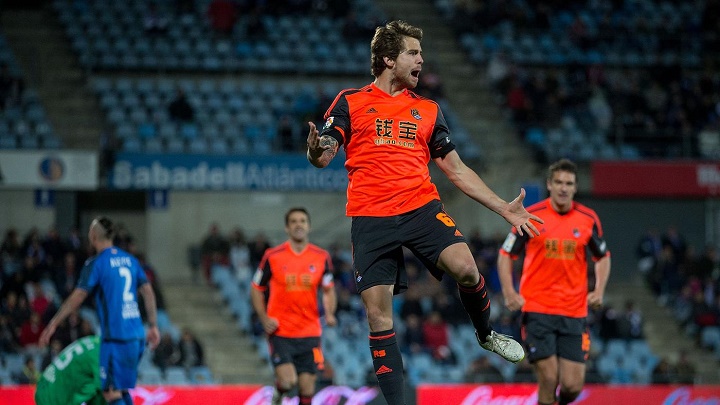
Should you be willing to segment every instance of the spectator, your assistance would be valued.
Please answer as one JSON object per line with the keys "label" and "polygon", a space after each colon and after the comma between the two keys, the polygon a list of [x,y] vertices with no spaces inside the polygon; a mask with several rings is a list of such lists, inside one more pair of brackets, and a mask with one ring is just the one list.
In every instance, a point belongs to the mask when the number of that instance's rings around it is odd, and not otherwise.
{"label": "spectator", "polygon": [[[77,255],[83,252],[85,246],[85,242],[82,235],[77,227],[71,227],[65,240],[66,251],[72,252]],[[80,261],[84,263],[84,260]]]}
{"label": "spectator", "polygon": [[63,348],[82,337],[92,334],[84,330],[83,325],[83,320],[79,314],[79,311],[73,311],[63,323],[58,328],[54,336],[53,340],[57,340],[61,342],[62,348]]}
{"label": "spectator", "polygon": [[514,123],[521,129],[524,129],[528,121],[530,109],[530,103],[526,93],[519,79],[515,78],[512,82],[510,89],[507,95],[507,105],[511,110]]}
{"label": "spectator", "polygon": [[212,0],[208,7],[207,14],[211,27],[217,32],[224,35],[231,34],[238,17],[238,11],[234,3],[229,0]]}
{"label": "spectator", "polygon": [[40,369],[43,370],[52,363],[52,362],[62,350],[65,346],[58,338],[53,338],[50,343],[43,356]]}
{"label": "spectator", "polygon": [[37,368],[34,357],[30,355],[25,357],[24,365],[20,373],[16,374],[16,378],[17,383],[22,384],[29,384],[36,385],[40,377],[40,372]]}
{"label": "spectator", "polygon": [[206,281],[210,282],[210,275],[211,267],[216,264],[229,265],[229,243],[221,234],[217,223],[211,223],[207,236],[204,239],[201,245],[201,254],[203,271]]}
{"label": "spectator", "polygon": [[675,367],[676,374],[677,378],[676,383],[690,385],[694,384],[696,373],[696,367],[689,358],[687,351],[681,350],[677,361]]}
{"label": "spectator", "polygon": [[[517,367],[513,376],[513,382],[518,383],[536,383],[536,380],[533,368],[526,356],[521,362],[517,364]],[[589,380],[585,382],[590,382]]]}
{"label": "spectator", "polygon": [[0,248],[0,259],[4,268],[5,274],[9,275],[21,269],[22,246],[18,238],[18,231],[14,228],[9,228],[6,232],[5,237]]}
{"label": "spectator", "polygon": [[54,306],[52,296],[48,296],[41,286],[39,282],[32,282],[30,286],[32,293],[30,300],[30,306],[31,310],[41,316],[41,320],[45,320],[44,319],[48,312],[48,308],[54,310]]}
{"label": "spectator", "polygon": [[63,261],[63,265],[61,269],[54,273],[54,281],[56,290],[62,299],[65,299],[72,291],[77,282],[79,271],[78,262],[76,258],[76,253],[70,251],[66,253]]}
{"label": "spectator", "polygon": [[51,274],[54,274],[56,270],[62,268],[63,260],[65,252],[65,244],[62,240],[60,234],[55,226],[51,226],[46,236],[42,242],[42,244],[46,257],[46,261],[51,271]]}
{"label": "spectator", "polygon": [[599,323],[600,327],[599,336],[604,340],[614,339],[619,338],[618,325],[617,327],[618,316],[619,316],[616,310],[612,306],[611,304],[605,304],[602,312],[600,321]]}
{"label": "spectator", "polygon": [[[144,271],[149,283],[150,283],[152,288],[155,295],[156,302],[156,306],[158,310],[166,310],[165,304],[164,297],[160,281],[158,277],[157,273],[152,265],[148,263],[147,259],[144,253],[140,252],[136,252],[135,255]],[[143,319],[145,319],[145,314],[143,314]],[[140,308],[144,308],[143,304]]]}
{"label": "spectator", "polygon": [[186,368],[190,368],[204,365],[204,356],[203,349],[200,343],[189,328],[184,328],[182,332],[181,338],[178,344],[179,352],[179,358],[177,364]]}
{"label": "spectator", "polygon": [[344,38],[351,42],[363,41],[374,33],[373,29],[365,26],[358,20],[357,14],[351,7],[344,10],[349,10],[343,19],[342,34]]}
{"label": "spectator", "polygon": [[678,257],[674,252],[672,246],[668,244],[664,244],[659,259],[657,268],[651,276],[651,284],[655,294],[659,296],[658,301],[661,305],[666,305],[672,297],[676,295],[680,286],[680,274]]}
{"label": "spectator", "polygon": [[260,6],[256,6],[251,9],[247,15],[246,24],[245,23],[246,30],[245,35],[250,39],[259,39],[266,34],[265,26],[263,22],[263,14]]}
{"label": "spectator", "polygon": [[167,368],[173,366],[177,365],[180,357],[180,353],[178,347],[173,340],[171,335],[168,333],[163,333],[159,343],[153,354],[153,363],[160,368],[160,370],[164,373]]}
{"label": "spectator", "polygon": [[502,374],[498,368],[490,362],[488,356],[480,356],[471,362],[465,372],[465,382],[473,384],[503,383],[504,381]]}
{"label": "spectator", "polygon": [[10,294],[6,300],[7,308],[6,312],[10,317],[11,324],[18,329],[29,320],[32,312],[28,303],[27,296],[23,294],[19,295],[15,294]]}
{"label": "spectator", "polygon": [[41,320],[40,315],[34,312],[32,312],[28,320],[23,323],[21,327],[19,338],[20,345],[25,348],[37,346],[41,334],[45,327]]}
{"label": "spectator", "polygon": [[281,116],[278,126],[278,137],[280,144],[280,150],[283,152],[293,152],[298,150],[298,144],[296,141],[298,133],[297,129],[290,115],[285,114]]}
{"label": "spectator", "polygon": [[423,71],[419,78],[419,82],[414,91],[419,94],[425,97],[437,100],[441,100],[445,98],[444,88],[442,80],[439,74],[435,70],[434,65],[427,63],[423,67]]}
{"label": "spectator", "polygon": [[168,112],[171,119],[180,122],[188,122],[193,121],[194,117],[194,110],[188,101],[185,94],[184,90],[180,89],[177,89],[176,96],[170,104],[168,108]]}
{"label": "spectator", "polygon": [[647,279],[648,275],[652,273],[657,265],[662,248],[662,242],[658,232],[653,228],[649,228],[638,243],[636,250],[636,255],[638,259],[638,269]]}
{"label": "spectator", "polygon": [[516,339],[520,339],[520,331],[518,326],[518,322],[516,322],[508,311],[503,311],[498,320],[493,323],[493,328],[498,332],[506,335],[511,336]]}
{"label": "spectator", "polygon": [[243,231],[238,227],[233,230],[231,237],[229,254],[230,258],[230,262],[237,278],[242,282],[248,281],[252,274],[253,270],[250,265],[250,252]]}
{"label": "spectator", "polygon": [[654,384],[669,384],[673,383],[675,378],[673,369],[667,358],[663,357],[659,361],[655,367],[652,372],[651,381]]}
{"label": "spectator", "polygon": [[0,310],[0,352],[9,353],[15,353],[19,351],[20,347],[17,340],[17,336],[15,330],[13,326],[9,321],[9,317]]}
{"label": "spectator", "polygon": [[411,313],[405,319],[404,345],[402,346],[406,353],[407,354],[415,354],[425,352],[424,337],[421,319],[417,314]]}
{"label": "spectator", "polygon": [[498,91],[502,91],[503,83],[510,74],[510,65],[508,61],[507,56],[503,51],[496,51],[491,57],[488,63],[487,70],[486,69],[487,79],[492,87]]}
{"label": "spectator", "polygon": [[143,19],[143,27],[146,33],[151,35],[158,34],[163,34],[167,32],[168,24],[168,19],[166,15],[158,9],[157,3],[152,2],[149,5],[146,13]]}
{"label": "spectator", "polygon": [[253,239],[248,243],[250,262],[251,268],[253,269],[257,268],[266,250],[271,246],[266,236],[263,232],[258,232]]}
{"label": "spectator", "polygon": [[444,320],[451,325],[455,326],[467,323],[468,319],[467,315],[463,311],[462,303],[457,295],[457,288],[452,291],[444,292],[433,295],[432,309],[439,312]]}
{"label": "spectator", "polygon": [[618,317],[617,322],[618,333],[621,338],[628,339],[643,339],[644,337],[643,329],[644,323],[644,319],[642,313],[637,308],[633,300],[628,299],[625,303],[624,312]]}
{"label": "spectator", "polygon": [[669,226],[662,238],[662,242],[663,246],[670,246],[678,263],[682,263],[684,260],[687,247],[687,244],[683,235],[681,235],[675,226]]}
{"label": "spectator", "polygon": [[10,73],[9,67],[5,62],[0,65],[0,111],[5,110],[5,108],[20,104],[22,95],[24,91],[24,83],[22,79]]}
{"label": "spectator", "polygon": [[613,112],[611,106],[610,106],[604,93],[600,88],[596,88],[588,102],[588,107],[597,127],[603,135],[608,134],[611,129],[613,118]]}
{"label": "spectator", "polygon": [[424,344],[430,351],[433,357],[438,363],[445,364],[455,364],[456,360],[454,353],[449,349],[449,332],[447,324],[438,311],[431,311],[422,326]]}
{"label": "spectator", "polygon": [[117,223],[115,233],[113,240],[113,244],[121,249],[125,250],[129,252],[133,253],[134,247],[134,239],[131,233],[123,223]]}

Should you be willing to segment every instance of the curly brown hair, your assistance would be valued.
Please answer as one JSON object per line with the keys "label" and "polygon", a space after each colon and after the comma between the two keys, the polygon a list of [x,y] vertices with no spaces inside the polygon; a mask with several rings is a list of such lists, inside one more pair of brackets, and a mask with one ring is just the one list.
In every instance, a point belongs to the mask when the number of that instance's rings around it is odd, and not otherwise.
{"label": "curly brown hair", "polygon": [[385,57],[395,60],[403,50],[404,45],[403,41],[405,37],[411,37],[421,41],[423,34],[422,29],[411,25],[404,21],[400,20],[396,20],[388,23],[384,26],[380,26],[376,28],[374,36],[371,42],[371,72],[373,76],[378,77],[385,69],[386,65],[383,59]]}

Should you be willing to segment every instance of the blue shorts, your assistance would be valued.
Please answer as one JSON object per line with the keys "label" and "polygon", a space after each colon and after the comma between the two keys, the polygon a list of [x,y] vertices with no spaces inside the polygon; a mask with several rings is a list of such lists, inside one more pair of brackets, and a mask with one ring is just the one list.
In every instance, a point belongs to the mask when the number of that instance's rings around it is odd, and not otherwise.
{"label": "blue shorts", "polygon": [[102,341],[100,348],[100,370],[101,386],[103,390],[127,390],[135,387],[138,373],[138,365],[144,351],[145,344],[145,340],[115,341]]}

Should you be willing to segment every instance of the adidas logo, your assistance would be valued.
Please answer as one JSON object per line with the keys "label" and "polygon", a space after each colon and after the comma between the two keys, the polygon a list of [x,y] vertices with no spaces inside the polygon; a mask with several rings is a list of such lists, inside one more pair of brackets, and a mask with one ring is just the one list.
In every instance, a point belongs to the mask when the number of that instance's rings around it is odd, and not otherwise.
{"label": "adidas logo", "polygon": [[366,114],[377,113],[378,113],[378,111],[372,107],[366,111]]}
{"label": "adidas logo", "polygon": [[389,373],[393,371],[393,370],[388,367],[384,365],[381,365],[379,369],[376,371],[376,375],[379,375]]}
{"label": "adidas logo", "polygon": [[458,237],[462,237],[463,236],[461,232],[460,231],[456,229],[455,232],[454,236]]}

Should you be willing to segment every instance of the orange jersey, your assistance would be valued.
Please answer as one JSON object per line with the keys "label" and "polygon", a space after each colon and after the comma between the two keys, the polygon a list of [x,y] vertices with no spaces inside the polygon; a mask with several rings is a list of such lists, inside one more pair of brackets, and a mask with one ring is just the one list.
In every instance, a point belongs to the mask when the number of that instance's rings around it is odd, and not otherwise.
{"label": "orange jersey", "polygon": [[610,254],[603,239],[601,223],[595,211],[574,201],[572,208],[566,214],[560,214],[553,209],[548,198],[527,208],[527,211],[544,219],[544,224],[539,224],[540,235],[530,239],[526,234],[519,236],[514,227],[501,247],[500,254],[507,255],[515,259],[524,251],[525,255],[520,286],[520,293],[526,300],[522,310],[526,312],[534,312],[572,317],[587,317],[587,294],[588,290],[587,269],[587,251],[597,260]]}
{"label": "orange jersey", "polygon": [[318,288],[330,288],[334,286],[332,263],[329,253],[315,245],[309,243],[302,253],[294,253],[288,241],[273,248],[267,249],[252,280],[252,287],[264,292],[269,290],[269,297],[267,305],[267,315],[278,320],[279,326],[275,335],[290,338],[317,337],[321,336],[321,328],[318,301]]}
{"label": "orange jersey", "polygon": [[439,199],[437,189],[431,181],[428,166],[430,159],[444,156],[456,147],[450,141],[448,128],[439,106],[434,102],[407,90],[394,97],[377,88],[373,83],[360,89],[342,90],[324,116],[326,121],[321,134],[333,136],[345,148],[346,158],[345,166],[349,177],[346,212],[348,216],[365,216],[382,217],[399,215],[420,207],[432,200]]}

